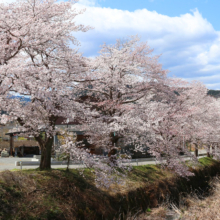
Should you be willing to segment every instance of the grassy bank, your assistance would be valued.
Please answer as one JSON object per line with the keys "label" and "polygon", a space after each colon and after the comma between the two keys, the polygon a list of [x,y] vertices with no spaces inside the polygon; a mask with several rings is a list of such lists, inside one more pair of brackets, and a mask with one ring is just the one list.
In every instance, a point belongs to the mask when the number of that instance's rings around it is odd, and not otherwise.
{"label": "grassy bank", "polygon": [[0,173],[0,219],[26,219],[30,220],[45,219],[72,219],[84,219],[88,220],[103,219],[117,219],[121,213],[121,216],[127,212],[136,212],[141,209],[144,212],[150,208],[154,207],[166,200],[171,200],[174,202],[178,202],[180,196],[188,193],[195,189],[200,190],[208,189],[209,186],[208,181],[219,172],[220,163],[209,158],[204,158],[200,160],[200,165],[193,170],[195,176],[188,179],[179,178],[167,170],[162,170],[159,166],[153,165],[149,165],[136,167],[128,174],[125,186],[114,186],[109,190],[96,188],[94,182],[94,176],[90,170],[85,170],[85,177],[81,177],[78,170],[74,170],[67,171],[60,169],[48,171],[29,170],[17,171],[6,171]]}

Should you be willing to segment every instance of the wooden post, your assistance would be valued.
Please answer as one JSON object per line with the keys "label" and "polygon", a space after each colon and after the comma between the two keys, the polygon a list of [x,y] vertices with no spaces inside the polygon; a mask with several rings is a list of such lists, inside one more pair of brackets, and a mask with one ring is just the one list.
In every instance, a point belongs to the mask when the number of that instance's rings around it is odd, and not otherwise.
{"label": "wooden post", "polygon": [[199,145],[195,144],[195,153],[194,151],[195,157],[198,157],[198,146]]}
{"label": "wooden post", "polygon": [[16,146],[15,151],[15,155],[13,156],[17,157],[17,152],[18,148]]}
{"label": "wooden post", "polygon": [[23,158],[24,156],[24,144],[21,148],[21,154]]}
{"label": "wooden post", "polygon": [[210,153],[211,147],[208,143],[207,145],[207,157],[211,157]]}
{"label": "wooden post", "polygon": [[212,152],[212,157],[215,153],[215,148],[213,142],[211,146]]}
{"label": "wooden post", "polygon": [[13,154],[14,140],[13,134],[10,134],[10,150],[9,155],[12,156]]}

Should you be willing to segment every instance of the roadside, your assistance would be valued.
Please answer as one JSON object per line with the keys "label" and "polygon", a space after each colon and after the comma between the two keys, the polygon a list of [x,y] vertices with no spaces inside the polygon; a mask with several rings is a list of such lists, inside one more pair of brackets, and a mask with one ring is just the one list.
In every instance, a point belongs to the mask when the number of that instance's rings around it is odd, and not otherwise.
{"label": "roadside", "polygon": [[[20,169],[21,167],[19,166],[15,166],[15,162],[18,161],[27,162],[25,161],[31,162],[33,158],[23,157],[22,158],[16,157],[0,157],[0,171],[16,169]],[[131,164],[133,166],[152,165],[156,165],[157,163],[154,158],[141,158],[137,159],[132,159]],[[70,169],[75,169],[82,168],[85,166],[78,164],[74,164],[72,161],[69,166]],[[35,169],[39,167],[39,165],[29,165],[31,166],[26,165],[24,166],[22,166],[22,169]],[[64,165],[53,165],[53,162],[51,166],[52,168],[53,169],[61,168],[65,168],[68,166],[63,161]],[[201,155],[197,158],[201,158],[206,156],[206,151],[204,150],[199,150],[199,155]],[[188,157],[184,157],[183,155],[184,160],[190,160],[190,158]],[[60,164],[62,163],[61,161]],[[192,153],[193,155],[193,152]]]}

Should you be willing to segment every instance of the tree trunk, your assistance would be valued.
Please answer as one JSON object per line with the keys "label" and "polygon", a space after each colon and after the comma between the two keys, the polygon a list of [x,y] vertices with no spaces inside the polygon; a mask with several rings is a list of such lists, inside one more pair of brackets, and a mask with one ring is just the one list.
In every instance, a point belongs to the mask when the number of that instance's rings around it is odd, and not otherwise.
{"label": "tree trunk", "polygon": [[111,132],[110,134],[112,145],[113,146],[109,149],[108,156],[109,158],[110,156],[110,161],[114,164],[116,163],[116,159],[117,149],[114,148],[118,140],[118,137],[116,137],[114,132]]}
{"label": "tree trunk", "polygon": [[51,155],[53,143],[53,137],[49,138],[47,138],[45,142],[42,144],[41,142],[41,157],[40,166],[40,170],[46,170],[51,169]]}
{"label": "tree trunk", "polygon": [[70,159],[70,155],[68,155],[67,158],[67,169],[65,170],[69,171]]}

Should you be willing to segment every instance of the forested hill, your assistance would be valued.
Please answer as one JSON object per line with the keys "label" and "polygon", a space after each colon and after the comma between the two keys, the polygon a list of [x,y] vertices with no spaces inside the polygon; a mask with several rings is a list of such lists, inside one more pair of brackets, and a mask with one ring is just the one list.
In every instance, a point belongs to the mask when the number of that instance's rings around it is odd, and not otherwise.
{"label": "forested hill", "polygon": [[216,98],[220,98],[220,90],[208,90],[208,93],[207,94]]}
{"label": "forested hill", "polygon": [[[208,90],[208,93],[207,94],[216,98],[220,98],[220,90]],[[9,98],[14,99],[19,99],[23,102],[26,103],[31,101],[32,100],[28,97],[16,96],[12,96]],[[0,112],[0,114],[4,113],[5,112]]]}
{"label": "forested hill", "polygon": [[32,100],[28,97],[20,96],[10,96],[10,99],[20,99],[20,101],[26,103],[24,102],[29,102]]}

